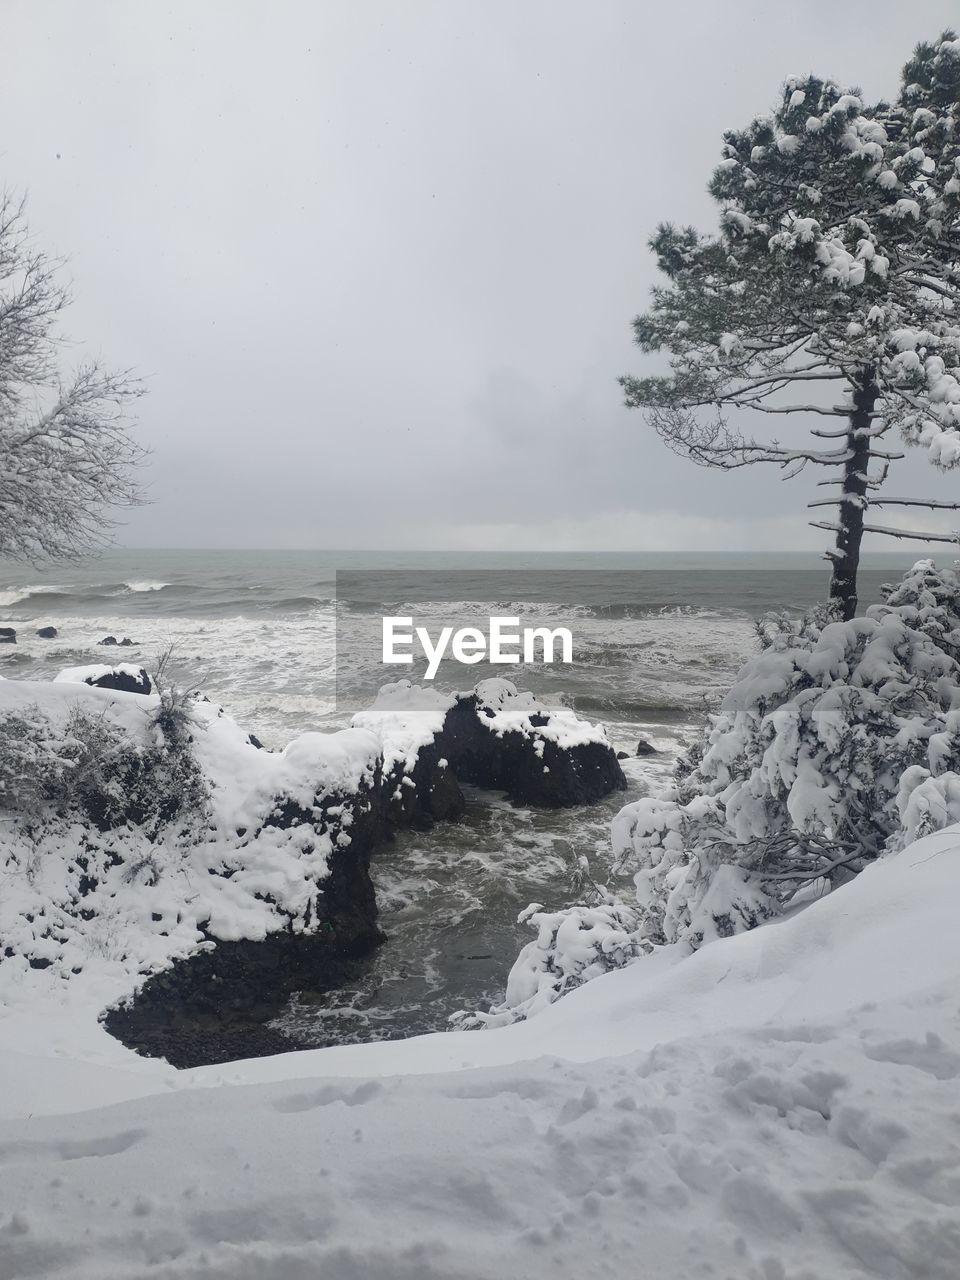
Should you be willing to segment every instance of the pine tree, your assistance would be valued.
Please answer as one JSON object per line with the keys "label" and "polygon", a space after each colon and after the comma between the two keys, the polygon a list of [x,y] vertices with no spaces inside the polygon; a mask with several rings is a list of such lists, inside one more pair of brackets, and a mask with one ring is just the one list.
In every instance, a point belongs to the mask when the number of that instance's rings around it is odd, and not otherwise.
{"label": "pine tree", "polygon": [[[703,236],[693,228],[662,224],[649,242],[668,283],[653,290],[650,311],[634,320],[636,341],[643,351],[669,354],[670,375],[621,379],[628,406],[644,408],[653,427],[670,447],[700,464],[727,470],[770,462],[791,477],[809,464],[838,468],[837,493],[810,505],[838,507],[836,519],[810,522],[835,534],[830,597],[840,618],[855,616],[860,543],[864,533],[956,543],[956,532],[937,535],[867,522],[870,508],[895,505],[960,510],[960,503],[881,495],[891,464],[903,456],[885,439],[895,428],[905,443],[922,447],[936,468],[960,466],[960,40],[948,31],[934,45],[920,45],[905,69],[897,102],[866,105],[859,94],[812,76],[787,81],[775,113],[724,135],[723,156],[709,187],[720,208],[719,232]],[[744,428],[748,413],[827,421],[794,444],[755,437]]]}

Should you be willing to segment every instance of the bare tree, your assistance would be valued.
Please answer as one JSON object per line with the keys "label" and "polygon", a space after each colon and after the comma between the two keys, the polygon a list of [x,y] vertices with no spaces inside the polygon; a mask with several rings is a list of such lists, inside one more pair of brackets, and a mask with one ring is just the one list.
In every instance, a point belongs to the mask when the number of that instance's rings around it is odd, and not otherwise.
{"label": "bare tree", "polygon": [[113,526],[108,509],[132,505],[140,499],[133,473],[145,454],[128,433],[127,406],[143,389],[128,373],[105,370],[97,362],[86,362],[65,379],[59,369],[58,356],[64,341],[54,329],[69,299],[56,274],[59,264],[32,246],[21,203],[6,195],[0,197],[0,556],[20,559],[71,558],[104,546]]}
{"label": "bare tree", "polygon": [[[835,468],[840,475],[819,483],[839,490],[811,505],[837,507],[836,518],[810,522],[834,534],[830,598],[842,618],[856,614],[859,551],[864,533],[957,544],[958,534],[875,524],[866,517],[871,507],[895,506],[958,510],[960,503],[878,495],[899,453],[883,439],[895,427],[905,443],[923,447],[934,466],[946,470],[960,466],[960,42],[948,31],[935,44],[917,46],[896,103],[867,106],[859,95],[813,77],[788,81],[775,113],[725,135],[724,156],[709,187],[721,210],[719,234],[704,237],[690,227],[661,226],[650,243],[668,283],[653,290],[651,310],[633,323],[642,350],[670,354],[670,376],[621,379],[629,406],[645,408],[653,428],[670,447],[699,464],[727,470],[768,462],[792,477],[809,464]],[[811,438],[792,443],[755,437],[745,424],[770,414],[809,424]]]}

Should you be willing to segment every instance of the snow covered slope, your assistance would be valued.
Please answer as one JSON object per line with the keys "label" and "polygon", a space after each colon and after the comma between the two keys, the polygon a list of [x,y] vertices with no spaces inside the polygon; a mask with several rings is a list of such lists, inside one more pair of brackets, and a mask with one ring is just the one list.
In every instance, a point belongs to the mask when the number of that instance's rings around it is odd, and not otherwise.
{"label": "snow covered slope", "polygon": [[[289,1055],[178,1074],[106,1046],[76,1014],[72,1049],[55,1010],[11,1013],[0,1026],[0,1074],[8,1100],[36,1101],[28,1076],[40,1076],[60,1115],[12,1117],[0,1122],[0,1276],[262,1280],[476,1280],[595,1274],[675,1280],[704,1276],[757,1280],[839,1280],[868,1277],[952,1280],[960,1273],[960,929],[960,828],[950,828],[868,868],[851,884],[793,917],[676,959],[671,949],[586,985],[529,1022],[495,1030]],[[85,1101],[127,1096],[135,1086],[150,1095],[87,1111]],[[43,1022],[61,1028],[59,1045],[43,1042]]]}

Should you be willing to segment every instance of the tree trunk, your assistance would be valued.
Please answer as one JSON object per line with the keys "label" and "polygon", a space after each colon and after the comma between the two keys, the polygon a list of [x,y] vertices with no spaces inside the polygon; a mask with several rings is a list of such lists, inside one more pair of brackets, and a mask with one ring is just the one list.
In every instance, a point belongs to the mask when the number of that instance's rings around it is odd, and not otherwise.
{"label": "tree trunk", "polygon": [[839,617],[847,621],[855,616],[858,602],[857,582],[866,498],[871,442],[870,432],[871,416],[879,391],[870,375],[855,386],[847,436],[848,457],[844,464],[837,536],[834,550],[828,553],[833,566],[829,595]]}

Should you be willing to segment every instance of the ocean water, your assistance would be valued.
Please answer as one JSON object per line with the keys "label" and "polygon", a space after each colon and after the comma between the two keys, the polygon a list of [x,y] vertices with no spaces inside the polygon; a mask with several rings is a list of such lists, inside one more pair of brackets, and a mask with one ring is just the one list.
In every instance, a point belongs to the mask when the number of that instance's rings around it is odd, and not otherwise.
{"label": "ocean water", "polygon": [[[616,808],[669,778],[677,753],[695,737],[708,709],[755,646],[753,620],[767,609],[800,610],[824,596],[827,570],[813,555],[514,554],[113,550],[95,560],[43,570],[0,562],[0,625],[18,629],[18,644],[0,647],[0,674],[8,679],[48,679],[67,666],[123,660],[152,668],[158,656],[172,645],[171,673],[178,682],[202,690],[274,750],[302,731],[343,728],[385,678],[360,635],[364,617],[410,610],[430,630],[477,621],[477,613],[536,613],[536,619],[569,626],[575,637],[575,664],[527,668],[517,680],[550,702],[571,704],[584,718],[605,723],[613,748],[624,751],[629,790],[588,808],[547,813],[512,807],[500,796],[471,790],[464,822],[402,835],[378,855],[374,869],[387,944],[356,966],[349,984],[335,993],[304,992],[294,999],[278,1024],[296,1037],[318,1044],[403,1036],[447,1027],[450,1013],[498,1001],[515,954],[532,935],[515,919],[531,900],[555,908],[573,901],[572,876],[578,854],[588,855],[595,881],[610,881],[607,827]],[[912,562],[909,556],[866,557],[860,578],[863,606]],[[337,649],[336,573],[361,570],[368,598],[353,620],[342,608]],[[509,597],[466,605],[464,573],[487,583],[490,570],[502,571],[512,585]],[[513,676],[509,669],[442,665],[435,684],[442,688],[466,687],[488,674]],[[98,644],[108,634],[135,642],[122,650]],[[657,748],[656,756],[635,757],[640,736]],[[421,665],[394,669],[392,678],[423,675]],[[34,632],[47,624],[58,628],[56,640],[40,640]]]}

